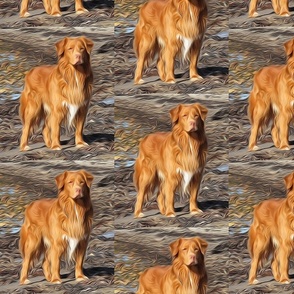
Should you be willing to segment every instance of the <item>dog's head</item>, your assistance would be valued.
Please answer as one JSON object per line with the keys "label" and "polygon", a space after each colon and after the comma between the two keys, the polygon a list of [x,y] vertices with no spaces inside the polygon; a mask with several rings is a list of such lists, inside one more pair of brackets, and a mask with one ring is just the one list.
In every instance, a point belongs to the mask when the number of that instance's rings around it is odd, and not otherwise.
{"label": "dog's head", "polygon": [[294,71],[294,39],[292,39],[288,41],[284,44],[285,51],[287,56],[287,62],[288,68],[289,66],[291,70]]}
{"label": "dog's head", "polygon": [[89,195],[89,190],[91,186],[93,180],[93,176],[89,173],[84,170],[79,170],[81,171],[66,171],[55,178],[57,186],[59,191],[63,191],[70,197],[75,200],[78,199],[85,197]]}
{"label": "dog's head", "polygon": [[178,126],[185,131],[189,133],[196,132],[199,130],[203,130],[204,126],[204,122],[206,118],[208,112],[207,108],[198,103],[196,103],[192,105],[187,105],[181,104],[174,108],[170,111],[170,115],[172,122],[173,126]]}
{"label": "dog's head", "polygon": [[67,37],[55,44],[59,60],[60,59],[64,59],[69,63],[74,66],[79,65],[86,63],[90,62],[89,61],[90,54],[94,45],[92,41],[89,39],[83,36],[84,37],[73,38],[69,38]]}
{"label": "dog's head", "polygon": [[202,265],[204,262],[204,256],[206,252],[208,244],[206,241],[198,237],[194,237],[189,239],[183,238],[178,239],[172,243],[170,244],[170,248],[173,259],[173,260],[177,260],[179,262],[188,266]]}

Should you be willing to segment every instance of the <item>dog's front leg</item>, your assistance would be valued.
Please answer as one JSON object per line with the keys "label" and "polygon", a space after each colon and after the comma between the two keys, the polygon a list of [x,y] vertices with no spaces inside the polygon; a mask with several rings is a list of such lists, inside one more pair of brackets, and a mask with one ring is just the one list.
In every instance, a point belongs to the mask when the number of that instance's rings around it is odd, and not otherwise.
{"label": "dog's front leg", "polygon": [[168,217],[175,217],[174,206],[174,194],[177,186],[176,177],[171,177],[173,176],[169,175],[162,184],[163,186],[162,190],[163,192],[163,196],[165,200],[165,215]]}
{"label": "dog's front leg", "polygon": [[28,17],[30,15],[28,11],[29,0],[22,0],[21,4],[20,13],[20,17]]}
{"label": "dog's front leg", "polygon": [[281,244],[280,246],[277,250],[277,258],[279,262],[280,282],[284,284],[289,284],[290,282],[288,274],[289,266],[289,262],[290,252],[289,247],[291,250],[292,246],[288,244],[286,244],[287,240],[283,240],[286,241],[285,244]]}
{"label": "dog's front leg", "polygon": [[81,241],[80,242],[76,250],[75,257],[76,262],[75,273],[75,277],[77,281],[81,281],[86,280],[89,278],[83,274],[83,264],[87,246],[88,240],[88,238]]}
{"label": "dog's front leg", "polygon": [[249,17],[256,17],[258,16],[257,9],[257,4],[258,0],[251,0],[250,2],[249,9],[249,13],[248,11]]}
{"label": "dog's front leg", "polygon": [[48,119],[49,129],[51,136],[51,149],[56,150],[61,150],[60,141],[60,125],[62,121],[63,117],[62,116],[62,110],[58,109],[54,109],[50,115]]}
{"label": "dog's front leg", "polygon": [[83,147],[88,145],[83,139],[83,131],[84,125],[86,118],[88,106],[84,106],[82,107],[81,107],[76,115],[75,121],[76,127],[75,139],[75,143],[77,148]]}
{"label": "dog's front leg", "polygon": [[193,42],[193,43],[190,50],[190,80],[193,81],[197,81],[203,79],[198,73],[197,68],[198,61],[202,44],[202,38],[201,38],[197,40]]}
{"label": "dog's front leg", "polygon": [[197,198],[199,191],[200,186],[202,178],[202,172],[195,174],[192,179],[190,185],[190,214],[194,214],[202,213],[202,210],[198,208],[197,202]]}
{"label": "dog's front leg", "polygon": [[48,14],[51,14],[53,16],[61,16],[60,5],[60,0],[51,0],[47,1],[49,0],[44,0],[44,5],[46,1],[50,2],[48,4],[50,5],[51,2],[51,6],[52,7],[48,8]]}
{"label": "dog's front leg", "polygon": [[176,44],[175,44],[172,41],[163,48],[163,60],[165,67],[165,82],[170,83],[175,83],[174,72],[174,63],[176,52]]}
{"label": "dog's front leg", "polygon": [[48,255],[50,259],[51,271],[51,282],[56,284],[60,284],[61,283],[60,272],[60,260],[62,252],[62,244],[58,243],[60,242],[55,242],[49,250],[49,251]]}

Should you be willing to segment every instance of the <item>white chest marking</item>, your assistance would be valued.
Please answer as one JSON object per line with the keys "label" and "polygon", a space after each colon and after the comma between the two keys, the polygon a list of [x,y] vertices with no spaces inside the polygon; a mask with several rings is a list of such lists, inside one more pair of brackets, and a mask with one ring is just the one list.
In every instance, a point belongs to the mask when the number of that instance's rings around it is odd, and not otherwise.
{"label": "white chest marking", "polygon": [[79,240],[74,238],[69,237],[65,235],[63,235],[63,239],[67,241],[68,243],[68,259],[70,260],[78,244]]}
{"label": "white chest marking", "polygon": [[63,101],[63,105],[68,108],[68,126],[71,126],[72,124],[73,119],[74,119],[79,108],[79,106],[65,102],[66,101]]}
{"label": "white chest marking", "polygon": [[43,106],[45,113],[50,114],[51,110],[49,106],[45,103],[44,102]]}
{"label": "white chest marking", "polygon": [[195,173],[184,171],[178,168],[177,171],[178,174],[179,172],[182,176],[182,189],[183,193],[185,193],[188,186],[189,185],[192,178],[194,174]]}
{"label": "white chest marking", "polygon": [[193,39],[184,37],[180,35],[177,35],[177,38],[182,41],[182,57],[184,61],[186,58],[186,56],[193,42]]}

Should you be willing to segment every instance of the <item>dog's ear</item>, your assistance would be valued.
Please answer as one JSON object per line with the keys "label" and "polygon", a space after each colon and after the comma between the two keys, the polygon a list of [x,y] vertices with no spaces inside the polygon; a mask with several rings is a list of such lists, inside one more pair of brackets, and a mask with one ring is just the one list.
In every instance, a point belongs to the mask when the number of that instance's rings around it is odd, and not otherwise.
{"label": "dog's ear", "polygon": [[207,118],[208,109],[202,105],[198,103],[194,104],[193,107],[198,111],[199,111],[200,116],[203,122],[204,120],[205,122],[206,116]]}
{"label": "dog's ear", "polygon": [[66,36],[65,38],[55,44],[55,45],[57,52],[58,57],[60,58],[64,53],[65,46],[68,40],[68,39]]}
{"label": "dog's ear", "polygon": [[84,42],[86,49],[86,51],[88,52],[89,56],[92,50],[94,45],[93,41],[83,36],[79,38]]}
{"label": "dog's ear", "polygon": [[65,171],[65,172],[57,176],[55,179],[58,189],[58,190],[62,190],[64,186],[65,182],[65,178],[67,177],[67,171]]}
{"label": "dog's ear", "polygon": [[83,174],[85,180],[88,187],[90,188],[92,184],[94,178],[91,174],[84,170],[79,171]]}
{"label": "dog's ear", "polygon": [[290,191],[293,189],[294,181],[294,172],[290,174],[285,177],[284,178],[285,185],[288,193]]}
{"label": "dog's ear", "polygon": [[170,115],[172,123],[172,125],[174,125],[178,122],[179,116],[180,111],[182,107],[181,103],[180,105],[179,105],[176,107],[170,110]]}
{"label": "dog's ear", "polygon": [[202,254],[205,255],[205,254],[207,250],[208,244],[204,239],[197,237],[196,236],[193,240],[197,243],[199,247]]}
{"label": "dog's ear", "polygon": [[294,44],[294,39],[288,41],[284,44],[285,52],[286,52],[287,58],[289,58],[293,56]]}
{"label": "dog's ear", "polygon": [[172,257],[175,258],[177,257],[179,251],[179,247],[181,242],[181,238],[173,242],[169,245]]}

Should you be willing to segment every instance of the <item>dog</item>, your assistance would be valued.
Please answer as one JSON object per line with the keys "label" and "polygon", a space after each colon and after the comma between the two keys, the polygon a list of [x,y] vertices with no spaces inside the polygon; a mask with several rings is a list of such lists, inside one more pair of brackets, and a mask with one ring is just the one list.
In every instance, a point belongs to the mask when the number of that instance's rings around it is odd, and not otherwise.
{"label": "dog", "polygon": [[166,266],[157,266],[147,269],[140,275],[139,282],[139,288],[137,294],[143,294],[147,293],[152,294],[205,294],[207,289],[207,275],[205,265],[205,259],[204,257],[207,249],[208,243],[204,240],[198,237],[188,239],[180,238],[170,244],[170,248],[173,260],[172,265]]}
{"label": "dog", "polygon": [[248,249],[252,258],[251,267],[249,274],[249,284],[257,284],[258,280],[256,279],[258,267],[272,255],[273,256],[272,263],[271,263],[273,275],[276,281],[286,284],[290,283],[288,274],[289,262],[289,258],[293,250],[293,243],[294,229],[293,225],[294,217],[294,172],[285,177],[284,180],[287,192],[287,198],[277,198],[266,200],[258,204],[255,208],[253,222],[249,230]]}
{"label": "dog", "polygon": [[[272,5],[275,12],[278,15],[287,17],[290,16],[288,5],[289,5],[289,0],[272,0]],[[250,2],[248,15],[250,16],[248,17],[256,17],[258,16],[257,9],[257,4],[258,0],[251,0]]]}
{"label": "dog", "polygon": [[33,263],[40,258],[44,254],[43,269],[46,280],[53,283],[61,284],[60,273],[60,260],[63,255],[68,261],[74,260],[76,264],[75,269],[75,276],[77,280],[83,280],[88,279],[83,273],[83,263],[91,230],[93,215],[93,209],[90,196],[90,188],[93,180],[93,176],[84,170],[78,171],[66,171],[56,177],[56,182],[58,189],[58,197],[50,199],[43,199],[32,202],[25,210],[25,218],[20,233],[19,247],[23,258],[23,263],[20,278],[20,284],[29,284],[28,273]]}
{"label": "dog", "polygon": [[203,78],[197,73],[197,64],[207,23],[207,8],[205,0],[151,0],[143,5],[139,12],[139,20],[134,33],[134,48],[137,58],[137,66],[134,80],[135,84],[140,84],[144,83],[142,77],[144,66],[154,59],[155,55],[158,54],[157,69],[161,80],[168,83],[175,83],[174,70],[175,57],[179,55],[182,60],[190,60],[190,80],[195,81]]}
{"label": "dog", "polygon": [[257,137],[264,127],[268,125],[270,121],[273,121],[272,132],[271,131],[274,144],[277,148],[284,150],[289,150],[289,144],[288,140],[289,132],[289,125],[293,118],[294,92],[293,93],[294,81],[294,38],[284,44],[287,57],[288,57],[286,65],[269,66],[261,69],[254,75],[254,85],[249,97],[248,115],[252,126],[249,141],[249,151],[258,150],[257,143]]}
{"label": "dog", "polygon": [[58,65],[42,66],[34,68],[28,72],[25,78],[25,86],[20,98],[20,115],[23,125],[20,147],[21,151],[29,150],[28,139],[34,128],[44,120],[43,135],[46,146],[54,150],[60,150],[60,129],[62,122],[66,121],[69,127],[76,127],[75,138],[76,147],[81,147],[89,145],[83,139],[82,133],[87,113],[92,91],[93,79],[93,75],[90,62],[90,54],[93,47],[93,42],[89,39],[85,37],[71,38],[67,37],[55,44],[57,50],[58,58]]}
{"label": "dog", "polygon": [[147,200],[149,195],[153,194],[156,188],[158,189],[157,201],[161,214],[171,217],[175,217],[174,206],[174,194],[178,187],[183,194],[187,192],[190,196],[190,214],[196,214],[202,212],[197,205],[197,197],[206,161],[207,151],[207,139],[205,133],[204,122],[206,118],[208,110],[200,104],[196,103],[192,105],[187,105],[181,104],[171,110],[170,114],[173,126],[171,132],[160,132],[148,135],[140,142],[139,149],[139,154],[134,167],[135,172],[133,177],[135,186],[138,191],[134,214],[136,218],[145,216],[142,212],[143,202]]}
{"label": "dog", "polygon": [[[54,16],[61,16],[60,5],[60,0],[43,0],[44,7],[47,14]],[[28,12],[29,0],[22,0],[21,3],[20,13],[20,17],[26,17],[30,16],[30,13]],[[77,14],[81,14],[87,12],[89,11],[85,8],[84,8],[82,0],[75,0],[75,9]]]}

